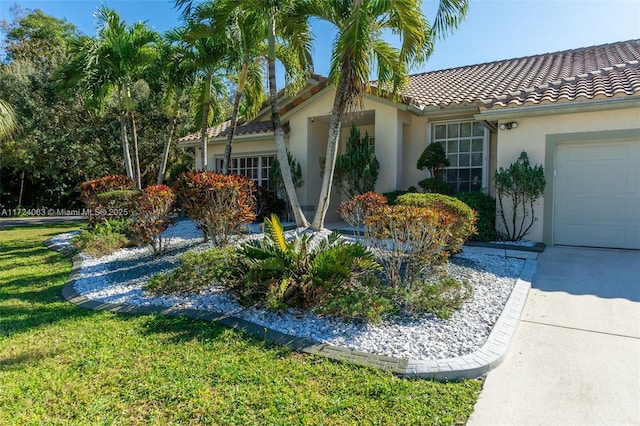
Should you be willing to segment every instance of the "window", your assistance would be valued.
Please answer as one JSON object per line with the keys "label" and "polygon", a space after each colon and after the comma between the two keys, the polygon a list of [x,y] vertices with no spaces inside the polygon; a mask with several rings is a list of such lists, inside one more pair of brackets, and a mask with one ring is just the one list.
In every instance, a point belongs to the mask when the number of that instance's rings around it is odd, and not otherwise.
{"label": "window", "polygon": [[432,130],[432,141],[439,142],[443,147],[451,165],[445,169],[444,179],[449,185],[451,194],[467,191],[479,192],[486,184],[485,165],[487,138],[486,128],[477,122],[451,122],[447,123],[434,123]]}
{"label": "window", "polygon": [[[231,158],[231,163],[229,169],[230,173],[244,176],[254,181],[257,186],[268,187],[269,185],[269,171],[271,166],[275,160],[275,156],[269,156],[236,157]],[[216,171],[222,171],[223,159],[221,158],[216,158]]]}

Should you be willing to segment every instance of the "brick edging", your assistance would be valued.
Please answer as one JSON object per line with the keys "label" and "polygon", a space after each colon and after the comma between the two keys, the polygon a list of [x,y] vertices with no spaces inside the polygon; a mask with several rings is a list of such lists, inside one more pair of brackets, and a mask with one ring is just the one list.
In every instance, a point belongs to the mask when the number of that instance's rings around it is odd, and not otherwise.
{"label": "brick edging", "polygon": [[438,380],[451,380],[475,378],[484,374],[496,367],[503,361],[519,321],[537,265],[535,260],[527,259],[501,315],[496,322],[484,345],[476,351],[467,355],[439,360],[422,360],[404,359],[362,352],[316,342],[310,339],[291,336],[246,320],[221,313],[178,308],[153,306],[139,306],[93,301],[75,291],[75,282],[80,273],[82,262],[81,256],[74,249],[67,245],[55,245],[49,240],[44,243],[46,247],[72,257],[73,264],[70,276],[62,290],[63,297],[70,302],[82,308],[108,311],[116,313],[140,315],[147,314],[157,314],[171,316],[183,316],[212,322],[216,321],[226,326],[264,337],[268,341],[287,346],[297,351],[323,356],[331,359],[352,362],[356,364],[382,369],[403,377],[422,378]]}

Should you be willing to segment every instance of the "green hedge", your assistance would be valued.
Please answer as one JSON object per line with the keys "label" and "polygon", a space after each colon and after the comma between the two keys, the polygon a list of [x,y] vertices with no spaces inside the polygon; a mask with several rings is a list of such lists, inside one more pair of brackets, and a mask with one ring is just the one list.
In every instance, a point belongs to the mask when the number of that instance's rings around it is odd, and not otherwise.
{"label": "green hedge", "polygon": [[452,236],[450,245],[446,248],[451,252],[456,253],[462,250],[462,245],[476,232],[475,226],[476,218],[476,214],[473,209],[463,202],[455,198],[446,195],[431,193],[412,193],[399,196],[395,202],[399,205],[422,207],[445,212],[454,216],[455,218],[450,230]]}
{"label": "green hedge", "polygon": [[462,192],[453,196],[462,201],[477,212],[477,221],[476,223],[477,233],[471,237],[471,240],[480,241],[495,241],[497,237],[497,233],[495,225],[496,213],[496,200],[487,194],[476,192]]}

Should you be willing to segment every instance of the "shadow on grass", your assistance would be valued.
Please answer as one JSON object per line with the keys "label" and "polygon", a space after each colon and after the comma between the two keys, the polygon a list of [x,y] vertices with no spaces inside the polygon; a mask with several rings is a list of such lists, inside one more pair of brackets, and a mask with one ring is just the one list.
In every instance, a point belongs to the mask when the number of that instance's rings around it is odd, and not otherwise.
{"label": "shadow on grass", "polygon": [[[71,260],[62,254],[49,250],[43,245],[43,241],[50,237],[74,228],[73,224],[63,223],[51,225],[39,225],[22,228],[4,228],[0,237],[0,336],[8,337],[40,327],[62,321],[94,315],[94,312],[84,310],[66,302],[61,295],[62,286],[69,277],[71,269]],[[46,229],[45,232],[36,232],[41,229]]]}

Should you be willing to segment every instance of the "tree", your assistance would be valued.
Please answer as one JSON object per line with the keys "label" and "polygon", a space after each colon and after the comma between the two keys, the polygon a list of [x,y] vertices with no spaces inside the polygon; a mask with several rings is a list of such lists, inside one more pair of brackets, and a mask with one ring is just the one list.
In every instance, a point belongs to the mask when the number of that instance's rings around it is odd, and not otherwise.
{"label": "tree", "polygon": [[[468,0],[440,0],[433,27],[429,27],[421,11],[422,2],[415,0],[397,0],[393,2],[384,2],[373,0],[329,1],[306,0],[303,9],[307,14],[332,23],[339,30],[333,45],[329,79],[336,91],[330,120],[325,169],[316,215],[311,226],[315,230],[322,229],[329,204],[342,121],[346,111],[362,106],[363,95],[375,91],[369,80],[373,70],[377,70],[376,94],[398,96],[405,86],[409,68],[413,65],[423,63],[432,51],[434,38],[456,27],[465,15],[468,7]],[[400,39],[400,49],[384,40],[383,35],[390,32]]]}
{"label": "tree", "polygon": [[163,106],[169,119],[166,138],[163,145],[163,149],[156,183],[159,185],[164,183],[171,145],[175,134],[178,118],[181,111],[181,101],[186,90],[190,88],[195,82],[193,69],[189,60],[189,54],[188,47],[178,39],[174,38],[175,33],[169,32],[166,36],[164,42],[158,45],[161,53],[156,64],[157,68],[155,74],[161,83],[163,91]]}
{"label": "tree", "polygon": [[225,10],[223,2],[211,2],[197,7],[193,15],[194,19],[200,24],[189,33],[188,38],[217,38],[224,37],[227,48],[225,61],[235,76],[235,89],[234,100],[223,160],[222,173],[227,174],[229,170],[233,142],[238,121],[240,105],[244,99],[244,110],[245,118],[250,118],[258,112],[264,100],[263,71],[261,60],[264,52],[263,40],[260,36],[260,20],[255,14],[247,13],[239,8],[229,11]]}
{"label": "tree", "polygon": [[427,192],[440,193],[446,195],[449,193],[449,186],[442,178],[442,171],[451,164],[447,157],[443,145],[439,142],[433,142],[426,147],[423,151],[417,162],[417,168],[420,170],[428,169],[430,173],[430,177],[419,181],[418,184]]}
{"label": "tree", "polygon": [[[268,42],[266,55],[269,83],[269,97],[278,161],[282,165],[281,169],[287,194],[297,225],[307,227],[308,223],[300,207],[287,158],[287,150],[284,141],[284,132],[280,117],[276,83],[276,58],[282,62],[286,71],[285,79],[287,92],[293,93],[302,88],[312,67],[312,63],[310,51],[310,31],[306,14],[301,13],[300,6],[303,1],[295,0],[274,1],[270,0],[222,0],[218,13],[222,16],[232,16],[238,9],[261,18],[262,26],[256,26],[256,30],[261,27],[260,35]],[[176,0],[176,6],[183,10],[183,16],[190,16],[193,5],[193,0]]]}
{"label": "tree", "polygon": [[354,123],[351,128],[350,136],[348,140],[345,154],[337,157],[335,169],[335,179],[340,192],[351,198],[357,195],[375,191],[375,185],[377,180],[379,168],[379,163],[376,157],[374,148],[370,145],[368,133],[361,139],[361,133]]}
{"label": "tree", "polygon": [[15,115],[12,107],[7,103],[0,98],[0,139],[8,137],[17,127],[17,123]]}
{"label": "tree", "polygon": [[1,21],[0,26],[4,36],[2,56],[5,60],[0,66],[0,92],[4,101],[12,106],[19,126],[11,136],[0,141],[0,157],[2,161],[0,177],[0,204],[12,206],[21,205],[27,207],[72,207],[76,204],[77,185],[89,175],[112,172],[112,126],[102,121],[96,121],[94,126],[86,126],[94,120],[86,108],[86,100],[80,90],[63,96],[57,89],[56,73],[69,59],[67,51],[72,39],[76,36],[75,27],[67,22],[47,15],[38,10],[25,12],[18,8],[12,10],[11,22]]}
{"label": "tree", "polygon": [[190,46],[189,54],[186,60],[190,62],[190,66],[196,78],[193,95],[197,100],[194,111],[195,123],[200,130],[201,136],[200,150],[201,158],[201,170],[208,170],[208,156],[207,151],[209,126],[215,119],[221,115],[223,108],[222,103],[226,100],[225,63],[228,53],[228,48],[224,38],[218,34],[214,37],[204,37],[200,35],[203,31],[203,24],[189,18],[186,25],[173,31],[172,38],[183,41]]}
{"label": "tree", "polygon": [[[508,241],[520,241],[530,230],[537,219],[534,208],[536,200],[544,195],[544,191],[546,184],[542,165],[531,166],[527,158],[522,161],[514,162],[506,169],[500,167],[495,173],[494,179],[498,203],[498,212]],[[506,197],[512,201],[509,210],[504,206]]]}
{"label": "tree", "polygon": [[[67,87],[72,87],[82,82],[93,92],[95,99],[102,109],[109,98],[114,95],[118,104],[125,169],[128,176],[136,179],[136,185],[140,190],[141,182],[137,127],[136,125],[134,100],[132,93],[135,84],[153,64],[156,52],[153,46],[160,36],[141,21],[130,27],[122,20],[116,11],[103,6],[96,13],[100,27],[96,38],[88,37],[81,37],[76,40],[72,50],[74,58],[64,71],[63,84]],[[131,161],[127,135],[127,123],[130,127],[134,157],[133,165]]]}

